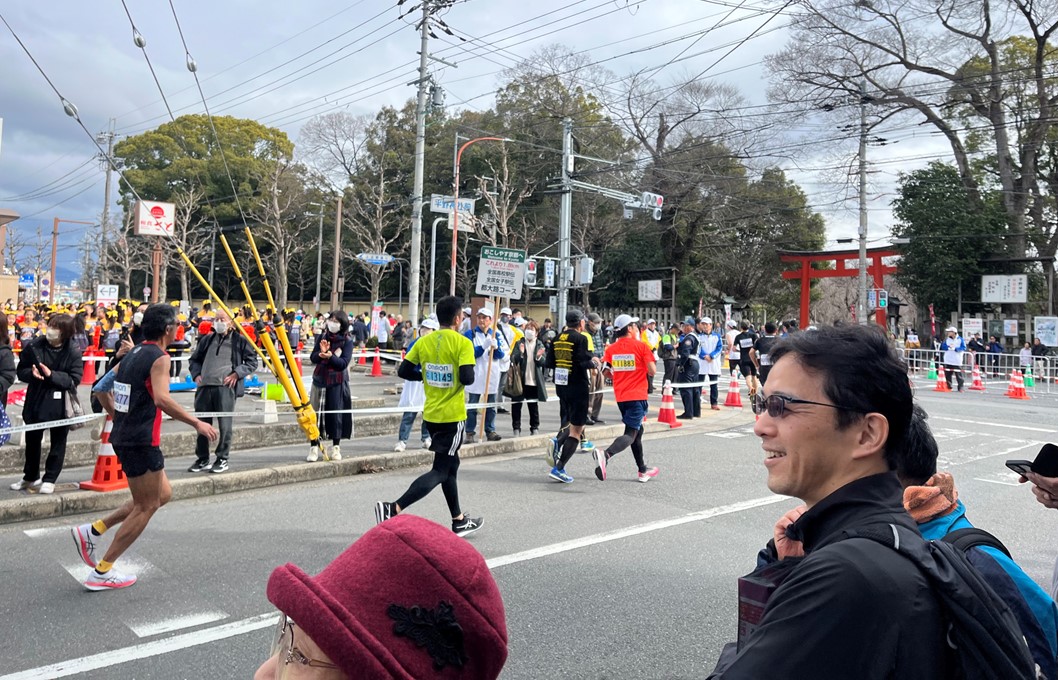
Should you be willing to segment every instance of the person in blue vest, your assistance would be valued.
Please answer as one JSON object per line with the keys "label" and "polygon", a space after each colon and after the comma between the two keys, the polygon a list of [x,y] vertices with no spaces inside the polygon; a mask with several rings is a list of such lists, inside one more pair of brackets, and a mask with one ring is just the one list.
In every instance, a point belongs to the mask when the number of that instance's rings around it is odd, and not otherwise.
{"label": "person in blue vest", "polygon": [[963,338],[959,336],[956,328],[953,326],[946,329],[946,337],[941,344],[943,352],[943,360],[947,387],[951,390],[953,374],[957,379],[958,391],[962,393],[964,386],[964,380],[962,372],[963,355],[967,349]]}
{"label": "person in blue vest", "polygon": [[700,376],[707,377],[709,384],[709,395],[711,410],[720,410],[718,403],[718,386],[720,375],[722,371],[722,361],[721,357],[724,347],[724,339],[718,330],[715,333],[711,317],[705,317],[700,320],[698,337],[700,346]]}

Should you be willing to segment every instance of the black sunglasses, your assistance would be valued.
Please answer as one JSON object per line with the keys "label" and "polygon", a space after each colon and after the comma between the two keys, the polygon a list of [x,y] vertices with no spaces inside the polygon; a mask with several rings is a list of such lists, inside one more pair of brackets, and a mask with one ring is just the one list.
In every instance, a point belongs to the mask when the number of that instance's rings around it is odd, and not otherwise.
{"label": "black sunglasses", "polygon": [[778,394],[773,394],[756,400],[753,405],[753,412],[757,415],[762,415],[766,412],[771,418],[781,418],[785,413],[786,404],[802,404],[823,406],[843,410],[858,411],[860,410],[848,407],[834,404],[830,404],[800,399]]}

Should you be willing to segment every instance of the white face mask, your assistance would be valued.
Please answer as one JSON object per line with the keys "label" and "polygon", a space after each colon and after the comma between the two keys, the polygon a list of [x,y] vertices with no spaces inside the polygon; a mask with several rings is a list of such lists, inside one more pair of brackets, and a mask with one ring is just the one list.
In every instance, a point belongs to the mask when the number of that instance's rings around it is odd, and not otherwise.
{"label": "white face mask", "polygon": [[217,321],[213,323],[213,328],[216,333],[223,335],[227,333],[228,329],[228,323],[223,321]]}
{"label": "white face mask", "polygon": [[46,339],[50,342],[57,342],[60,337],[60,332],[56,329],[48,329],[46,332]]}
{"label": "white face mask", "polygon": [[138,326],[142,324],[143,318],[144,316],[142,312],[136,312],[133,316],[133,320],[134,324]]}
{"label": "white face mask", "polygon": [[530,329],[524,332],[525,338],[529,341],[534,341],[536,338],[536,331]]}
{"label": "white face mask", "polygon": [[339,322],[333,321],[328,321],[326,325],[329,332],[337,334],[340,331],[341,325]]}

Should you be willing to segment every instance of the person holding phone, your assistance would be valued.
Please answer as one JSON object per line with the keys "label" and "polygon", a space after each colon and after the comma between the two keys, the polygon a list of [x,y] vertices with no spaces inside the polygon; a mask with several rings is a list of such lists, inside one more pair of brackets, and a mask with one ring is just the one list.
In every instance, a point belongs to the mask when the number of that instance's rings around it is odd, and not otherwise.
{"label": "person holding phone", "polygon": [[[1034,462],[1008,460],[1005,465],[1020,474],[1019,483],[1032,483],[1032,491],[1038,502],[1046,508],[1058,510],[1058,447],[1052,444],[1048,444],[1043,447]],[[1052,578],[1051,591],[1052,596],[1058,601],[1058,562],[1057,560]]]}
{"label": "person holding phone", "polygon": [[[67,393],[76,390],[82,379],[83,369],[81,352],[72,341],[75,329],[74,318],[67,314],[54,314],[48,321],[44,334],[35,338],[23,347],[16,372],[19,379],[28,384],[23,414],[25,424],[42,423],[65,420]],[[36,488],[43,494],[52,494],[64,464],[67,438],[70,430],[68,424],[49,428],[50,444],[43,477],[39,476],[44,429],[29,430],[25,434],[25,462],[22,481],[11,485],[12,490]]]}
{"label": "person holding phone", "polygon": [[[345,311],[338,310],[331,313],[326,322],[324,332],[318,336],[309,360],[314,366],[310,399],[313,407],[321,416],[323,433],[332,441],[332,448],[323,456],[327,460],[341,460],[340,440],[352,438],[352,405],[349,381],[348,365],[355,349],[355,342],[349,333],[349,319]],[[319,459],[319,447],[313,446],[306,460],[311,463]]]}

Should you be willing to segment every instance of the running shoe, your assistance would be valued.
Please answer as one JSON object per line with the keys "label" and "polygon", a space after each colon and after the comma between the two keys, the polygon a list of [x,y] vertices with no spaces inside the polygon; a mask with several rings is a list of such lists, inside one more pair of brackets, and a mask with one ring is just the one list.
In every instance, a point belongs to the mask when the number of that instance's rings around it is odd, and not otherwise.
{"label": "running shoe", "polygon": [[55,484],[47,482],[42,482],[39,488],[38,493],[43,494],[53,494],[55,489]]}
{"label": "running shoe", "polygon": [[84,524],[71,528],[71,533],[78,549],[78,553],[82,561],[88,566],[94,569],[96,567],[95,550],[95,536],[92,532],[91,524]]}
{"label": "running shoe", "polygon": [[229,468],[228,461],[225,459],[221,459],[217,458],[213,463],[209,470],[212,473],[221,473],[227,471]]}
{"label": "running shoe", "polygon": [[340,445],[334,445],[330,452],[329,459],[332,461],[342,461],[342,456],[340,448]]}
{"label": "running shoe", "polygon": [[464,514],[463,520],[454,520],[452,523],[453,532],[460,537],[464,537],[480,529],[483,523],[483,518],[472,518]]}
{"label": "running shoe", "polygon": [[560,448],[557,437],[550,438],[548,449],[546,452],[546,458],[551,467],[555,467],[560,457]]}
{"label": "running shoe", "polygon": [[422,440],[422,448],[427,450],[431,448],[432,442],[432,438],[428,437]]}
{"label": "running shoe", "polygon": [[312,446],[310,449],[310,453],[307,455],[305,460],[308,462],[316,462],[319,457],[319,446]]}
{"label": "running shoe", "polygon": [[600,481],[605,481],[607,474],[606,470],[607,460],[607,454],[605,450],[600,450],[596,449],[592,454],[596,463],[595,474]]}
{"label": "running shoe", "polygon": [[125,588],[136,584],[136,576],[128,574],[124,574],[117,570],[112,568],[107,573],[103,574],[93,570],[84,582],[84,587],[90,591],[99,591]]}
{"label": "running shoe", "polygon": [[395,504],[390,502],[378,501],[375,505],[375,512],[376,524],[380,524],[396,515]]}
{"label": "running shoe", "polygon": [[197,460],[189,467],[187,471],[193,473],[208,471],[211,469],[211,466],[208,460]]}
{"label": "running shoe", "polygon": [[638,473],[638,482],[645,483],[649,482],[651,478],[656,477],[659,471],[658,467],[651,467],[644,471]]}
{"label": "running shoe", "polygon": [[34,482],[20,481],[10,484],[9,489],[13,491],[26,490],[32,488],[39,488],[42,484],[42,479],[38,479]]}
{"label": "running shoe", "polygon": [[404,452],[406,449],[406,441],[399,441],[394,447],[393,452]]}
{"label": "running shoe", "polygon": [[573,482],[574,478],[563,470],[560,470],[556,467],[552,467],[549,474],[549,477],[557,481],[568,484]]}
{"label": "running shoe", "polygon": [[592,453],[596,448],[593,442],[589,440],[582,440],[580,445],[579,452],[586,454]]}

